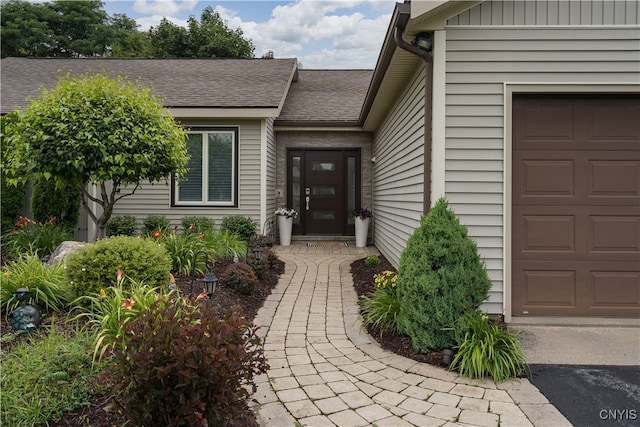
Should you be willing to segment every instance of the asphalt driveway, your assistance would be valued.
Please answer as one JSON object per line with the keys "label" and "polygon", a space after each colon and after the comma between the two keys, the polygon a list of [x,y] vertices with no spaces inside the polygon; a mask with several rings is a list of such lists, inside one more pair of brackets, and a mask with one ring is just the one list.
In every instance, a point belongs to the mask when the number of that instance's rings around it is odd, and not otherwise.
{"label": "asphalt driveway", "polygon": [[640,426],[640,366],[560,365],[534,364],[530,366],[532,376],[531,381],[564,416],[575,426]]}

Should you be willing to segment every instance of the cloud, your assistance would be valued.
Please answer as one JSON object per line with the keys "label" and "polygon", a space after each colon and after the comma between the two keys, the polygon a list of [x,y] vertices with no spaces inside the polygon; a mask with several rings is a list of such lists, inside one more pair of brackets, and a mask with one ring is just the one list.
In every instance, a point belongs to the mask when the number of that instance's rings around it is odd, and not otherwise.
{"label": "cloud", "polygon": [[185,0],[181,1],[165,0],[153,0],[149,1],[145,0],[137,0],[134,2],[133,9],[137,12],[143,14],[170,15],[185,11],[193,11],[199,1],[196,0]]}
{"label": "cloud", "polygon": [[270,50],[274,51],[276,57],[288,57],[297,56],[307,69],[316,68],[373,68],[382,44],[391,15],[387,14],[370,18],[366,17],[363,11],[374,4],[379,11],[383,3],[389,11],[394,2],[388,1],[330,1],[300,0],[294,3],[276,6],[268,20],[261,22],[243,21],[236,11],[217,5],[216,10],[231,28],[241,28],[245,36],[251,39],[256,47],[256,56],[260,56]]}
{"label": "cloud", "polygon": [[136,22],[140,31],[148,31],[152,27],[157,28],[160,23],[162,19],[166,19],[174,24],[178,26],[185,27],[187,26],[187,20],[183,19],[176,18],[171,16],[159,15],[146,16],[148,17],[137,18]]}

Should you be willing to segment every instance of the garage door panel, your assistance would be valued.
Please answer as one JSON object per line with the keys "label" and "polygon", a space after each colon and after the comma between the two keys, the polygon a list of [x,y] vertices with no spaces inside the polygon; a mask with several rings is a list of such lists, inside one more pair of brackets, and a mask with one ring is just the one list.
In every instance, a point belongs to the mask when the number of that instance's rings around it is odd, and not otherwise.
{"label": "garage door panel", "polygon": [[623,310],[629,313],[640,313],[640,272],[636,271],[591,271],[589,292],[586,296],[586,303],[592,311],[597,312],[600,316],[604,313],[615,314],[616,311]]}
{"label": "garage door panel", "polygon": [[518,237],[514,245],[520,256],[514,256],[515,259],[526,258],[527,254],[533,253],[535,258],[542,253],[548,254],[551,260],[560,253],[573,255],[576,249],[575,232],[576,227],[575,222],[576,218],[572,215],[548,215],[522,214],[520,216]]}
{"label": "garage door panel", "polygon": [[640,263],[640,216],[626,216],[612,215],[608,216],[592,215],[589,219],[591,227],[591,232],[587,233],[588,239],[588,248],[589,254],[593,257],[608,254],[621,260],[626,259]]}
{"label": "garage door panel", "polygon": [[629,151],[606,152],[602,151],[560,152],[524,150],[515,150],[513,154],[513,169],[518,172],[513,175],[513,205],[565,205],[569,204],[582,205],[640,205],[640,153]]}
{"label": "garage door panel", "polygon": [[513,261],[524,260],[554,260],[616,261],[637,262],[640,266],[640,209],[635,206],[593,206],[588,209],[584,206],[513,206],[512,211],[512,257]]}
{"label": "garage door panel", "polygon": [[560,262],[556,261],[546,262],[523,261],[513,263],[513,280],[519,284],[513,288],[514,315],[544,316],[549,315],[567,315],[566,310],[570,310],[572,316],[606,316],[635,317],[640,316],[640,274],[637,263],[611,262],[588,263],[582,262]]}
{"label": "garage door panel", "polygon": [[[538,100],[536,104],[530,103],[524,108],[520,108],[519,104],[514,106],[513,120],[514,126],[518,128],[520,132],[520,138],[521,148],[526,149],[530,147],[555,149],[567,149],[575,143],[574,121],[575,111],[575,105],[562,105],[542,100]],[[539,126],[538,123],[545,123],[545,126]]]}
{"label": "garage door panel", "polygon": [[575,96],[543,95],[514,97],[512,152],[512,301],[513,315],[601,316],[640,317],[640,98],[636,96]]}
{"label": "garage door panel", "polygon": [[[585,111],[588,116],[586,129],[590,131],[586,138],[587,144],[593,146],[598,143],[608,143],[615,142],[619,149],[629,144],[637,143],[640,139],[640,123],[637,118],[640,117],[640,108],[637,102],[632,99],[618,100],[613,102],[603,101],[594,105],[581,105],[580,109]],[[627,149],[632,149],[632,146]]]}
{"label": "garage door panel", "polygon": [[597,152],[592,155],[596,158],[589,161],[588,180],[588,196],[592,203],[598,203],[605,201],[609,204],[613,203],[620,204],[633,204],[637,206],[640,204],[640,159],[634,159],[640,155],[633,152],[601,153]]}

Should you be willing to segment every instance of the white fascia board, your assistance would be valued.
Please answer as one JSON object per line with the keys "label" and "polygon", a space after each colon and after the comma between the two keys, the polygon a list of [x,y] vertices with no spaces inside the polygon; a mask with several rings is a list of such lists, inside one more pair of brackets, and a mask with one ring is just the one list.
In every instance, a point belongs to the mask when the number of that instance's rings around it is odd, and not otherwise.
{"label": "white fascia board", "polygon": [[178,108],[168,108],[169,111],[174,118],[234,118],[238,119],[243,118],[261,119],[268,118],[276,118],[279,114],[279,108],[193,108]]}
{"label": "white fascia board", "polygon": [[324,127],[320,126],[316,127],[310,127],[312,126],[306,127],[302,126],[298,127],[288,127],[290,126],[282,127],[278,127],[277,124],[274,126],[274,130],[279,132],[294,131],[336,131],[345,132],[349,131],[354,132],[361,132],[366,130],[359,126],[343,127]]}

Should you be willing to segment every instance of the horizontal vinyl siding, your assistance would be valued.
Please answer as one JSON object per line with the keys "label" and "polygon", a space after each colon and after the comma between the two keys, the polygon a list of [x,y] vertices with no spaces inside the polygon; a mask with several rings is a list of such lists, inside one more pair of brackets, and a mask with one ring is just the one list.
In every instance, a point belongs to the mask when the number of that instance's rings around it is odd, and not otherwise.
{"label": "horizontal vinyl siding", "polygon": [[149,215],[165,215],[171,222],[172,226],[180,226],[182,217],[196,215],[210,217],[215,221],[216,227],[220,225],[222,218],[233,215],[249,216],[258,223],[260,219],[260,149],[261,121],[226,121],[212,120],[210,121],[186,122],[186,126],[193,125],[210,126],[239,127],[238,207],[171,207],[171,181],[150,184],[144,182],[133,196],[126,197],[116,203],[113,216],[126,215],[135,215],[140,223]]}
{"label": "horizontal vinyl siding", "polygon": [[[266,175],[267,175],[266,214],[267,221],[274,221],[274,212],[276,209],[276,179],[277,175],[276,156],[276,142],[273,119],[267,119],[266,123],[267,125],[267,155],[266,164],[267,168]],[[263,223],[262,226],[261,232],[267,233],[269,231],[265,229]]]}
{"label": "horizontal vinyl siding", "polygon": [[639,28],[549,28],[475,27],[449,26],[446,30],[447,41],[445,184],[446,196],[462,223],[468,226],[470,236],[478,243],[479,250],[485,261],[493,286],[484,309],[494,313],[503,313],[503,264],[504,144],[504,83],[574,83],[630,83],[639,81],[640,57]]}
{"label": "horizontal vinyl siding", "polygon": [[424,189],[424,67],[421,62],[415,72],[411,75],[403,92],[374,137],[374,156],[376,160],[373,171],[374,191],[373,209],[375,225],[375,245],[386,258],[397,268],[401,254],[408,239],[418,225],[423,211]]}
{"label": "horizontal vinyl siding", "polygon": [[598,1],[584,0],[567,0],[559,1],[529,0],[527,1],[490,1],[484,2],[447,21],[447,25],[590,25],[629,25],[640,23],[640,6],[638,0],[602,0]]}

